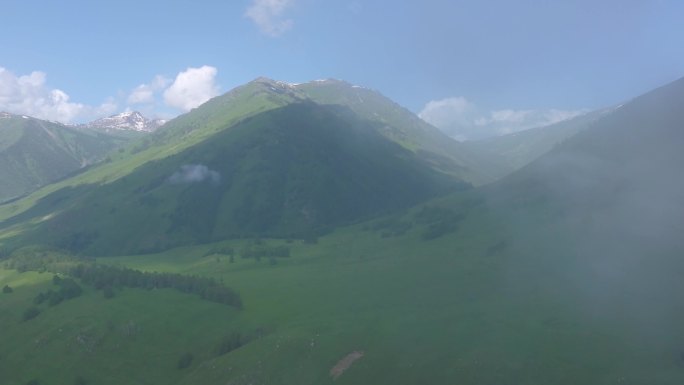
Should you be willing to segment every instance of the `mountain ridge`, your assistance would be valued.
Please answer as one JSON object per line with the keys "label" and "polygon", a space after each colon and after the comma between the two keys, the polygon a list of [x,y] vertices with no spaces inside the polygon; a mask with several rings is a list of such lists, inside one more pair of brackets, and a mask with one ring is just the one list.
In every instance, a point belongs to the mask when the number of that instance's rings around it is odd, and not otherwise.
{"label": "mountain ridge", "polygon": [[145,117],[138,111],[126,111],[121,113],[102,118],[83,124],[76,125],[77,128],[82,129],[98,130],[107,133],[111,133],[119,131],[132,131],[148,133],[153,132],[163,125],[168,120],[158,119],[149,119]]}
{"label": "mountain ridge", "polygon": [[[74,251],[91,253],[142,252],[232,237],[246,236],[309,237],[341,225],[409,206],[427,198],[448,192],[452,188],[469,188],[469,184],[453,175],[454,161],[450,160],[448,172],[423,152],[413,150],[385,135],[388,123],[366,118],[346,105],[317,103],[291,85],[261,78],[213,99],[196,109],[173,120],[156,132],[138,139],[118,153],[112,155],[112,162],[92,171],[95,175],[102,170],[135,161],[136,167],[126,166],[125,171],[105,184],[83,184],[55,191],[40,199],[36,207],[10,221],[15,224],[20,218],[41,217],[40,225],[43,241]],[[118,226],[127,216],[145,216],[146,233],[135,223]],[[211,176],[212,183],[197,183],[187,173]],[[194,182],[175,184],[172,180],[186,180]],[[406,132],[411,134],[415,128],[409,125]],[[63,205],[69,206],[68,210],[58,210]],[[143,240],[134,234],[144,234]]]}
{"label": "mountain ridge", "polygon": [[104,159],[107,153],[123,143],[122,139],[95,132],[86,132],[55,122],[46,121],[26,116],[7,113],[0,113],[0,177],[4,182],[0,188],[0,201],[5,201],[19,197],[47,184],[66,177]]}
{"label": "mountain ridge", "polygon": [[506,169],[505,173],[510,173],[523,167],[552,149],[558,144],[580,132],[591,127],[597,121],[608,114],[612,113],[617,107],[610,107],[586,113],[554,124],[532,128],[514,133],[483,139],[463,142],[464,145],[477,152],[489,155]]}

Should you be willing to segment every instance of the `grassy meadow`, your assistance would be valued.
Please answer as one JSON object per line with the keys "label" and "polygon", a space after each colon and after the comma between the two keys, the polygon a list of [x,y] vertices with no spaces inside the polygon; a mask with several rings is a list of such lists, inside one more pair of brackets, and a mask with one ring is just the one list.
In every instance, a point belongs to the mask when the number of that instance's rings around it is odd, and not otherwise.
{"label": "grassy meadow", "polygon": [[[21,322],[21,314],[37,293],[50,287],[52,274],[1,270],[0,286],[11,285],[15,292],[0,296],[0,307],[10,310],[1,315],[0,372],[9,374],[4,383],[22,385],[35,378],[41,384],[67,384],[82,378],[95,384],[310,384],[339,383],[572,384],[583,383],[606,384],[680,383],[684,376],[681,344],[683,332],[665,333],[663,328],[678,329],[675,321],[684,318],[683,308],[666,308],[672,312],[654,320],[634,312],[632,299],[620,302],[623,293],[597,295],[593,287],[601,282],[573,258],[572,238],[562,236],[575,224],[554,222],[552,212],[537,212],[538,225],[523,230],[509,225],[514,212],[503,223],[501,213],[476,204],[460,214],[458,224],[434,239],[428,235],[433,228],[419,207],[396,216],[343,228],[314,242],[262,239],[247,239],[173,249],[159,254],[98,258],[97,262],[141,270],[213,277],[240,292],[245,308],[238,310],[171,290],[117,289],[111,300],[86,285],[82,296],[45,309],[34,319]],[[287,246],[291,256],[275,258],[242,258],[244,249]],[[245,344],[225,354],[216,354],[220,340],[235,332],[240,333]],[[337,362],[356,350],[364,354],[335,380],[330,372]],[[454,196],[431,203],[436,206],[464,207],[464,197]],[[187,352],[194,356],[190,365],[179,370],[179,358]],[[212,252],[232,249],[233,256]],[[546,240],[527,243],[525,237]]]}

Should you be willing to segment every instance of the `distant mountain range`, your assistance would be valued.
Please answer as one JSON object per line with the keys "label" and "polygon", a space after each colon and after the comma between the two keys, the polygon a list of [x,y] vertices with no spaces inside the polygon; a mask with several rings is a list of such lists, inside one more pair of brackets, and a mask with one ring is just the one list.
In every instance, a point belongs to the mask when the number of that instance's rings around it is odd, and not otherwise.
{"label": "distant mountain range", "polygon": [[47,184],[63,178],[104,159],[111,150],[121,146],[129,140],[151,133],[166,122],[162,120],[149,120],[138,112],[127,112],[96,120],[87,124],[69,125],[42,120],[23,115],[16,115],[0,111],[0,178],[3,182],[0,186],[0,202],[15,198],[30,192]]}
{"label": "distant mountain range", "polygon": [[567,139],[584,130],[589,128],[600,119],[612,113],[616,108],[606,108],[588,113],[553,124],[495,137],[479,140],[463,142],[464,146],[496,163],[501,176],[506,175],[523,167],[549,151]]}
{"label": "distant mountain range", "polygon": [[[318,80],[301,84],[293,84],[260,77],[248,85],[236,89],[210,103],[216,104],[223,100],[229,110],[240,111],[229,104],[234,97],[244,98],[249,89],[259,84],[259,91],[264,95],[250,95],[257,97],[269,95],[267,104],[283,105],[296,102],[311,101],[320,105],[345,106],[355,115],[376,125],[375,132],[411,152],[435,169],[475,185],[489,183],[523,166],[550,149],[561,140],[574,134],[596,115],[589,115],[546,128],[541,128],[484,141],[460,143],[449,138],[437,129],[376,91],[335,79]],[[8,137],[0,146],[0,169],[14,170],[12,175],[22,175],[9,178],[0,192],[0,202],[28,193],[50,182],[58,180],[102,159],[114,148],[132,140],[131,150],[135,152],[151,147],[159,149],[164,141],[173,136],[172,141],[176,141],[188,127],[164,129],[157,138],[139,139],[156,131],[168,121],[160,119],[149,119],[137,111],[128,111],[86,123],[75,125],[68,125],[0,112],[0,128],[20,118],[26,120],[24,127],[39,126],[51,127],[60,132],[78,132],[83,135],[74,134],[74,141],[79,144],[81,139],[87,139],[89,151],[87,157],[83,159],[77,154],[64,155],[73,159],[69,166],[44,156],[33,156],[36,152],[49,153],[45,146],[65,147],[57,142],[43,141],[43,147],[32,147],[31,140],[20,154],[5,150],[13,143]],[[194,141],[183,138],[175,147],[191,146]],[[184,125],[188,118],[180,117],[172,126]],[[24,168],[41,169],[40,176],[32,174]],[[193,132],[193,136],[202,135],[210,132],[205,129]],[[102,142],[93,148],[92,139]],[[31,166],[27,166],[27,157],[32,157]],[[6,128],[0,135],[10,135]]]}
{"label": "distant mountain range", "polygon": [[103,159],[108,152],[124,143],[124,139],[89,130],[78,129],[54,122],[50,122],[29,117],[1,112],[0,117],[0,195],[0,202],[23,195],[51,182],[61,179]]}
{"label": "distant mountain range", "polygon": [[167,121],[160,119],[149,119],[145,117],[139,111],[129,111],[96,120],[85,124],[75,126],[80,129],[88,129],[101,131],[107,133],[114,133],[124,131],[132,131],[149,133],[154,131],[163,125]]}
{"label": "distant mountain range", "polygon": [[[132,141],[126,146],[108,155],[108,162],[60,185],[55,185],[41,198],[46,202],[55,201],[70,208],[52,216],[56,206],[40,205],[14,219],[50,215],[36,233],[42,240],[74,251],[100,254],[148,252],[185,244],[248,236],[300,237],[317,235],[343,224],[352,223],[406,207],[453,190],[491,182],[526,164],[603,116],[603,111],[548,129],[516,134],[528,138],[521,142],[514,137],[479,148],[454,140],[376,91],[331,79],[295,84],[259,78],[166,123],[162,128]],[[79,126],[77,132],[110,136],[112,132],[148,132],[162,123],[146,119],[138,112],[128,112]],[[145,220],[131,222],[132,215]],[[518,150],[519,146],[527,146],[525,153]]]}
{"label": "distant mountain range", "polygon": [[566,217],[573,216],[590,218],[596,223],[595,234],[623,230],[623,236],[638,236],[644,244],[648,238],[665,239],[675,238],[684,221],[684,212],[681,199],[684,195],[681,167],[684,163],[684,78],[636,98],[618,107],[589,116],[588,126],[566,139],[526,166],[488,187],[504,200],[521,203],[542,204],[564,213]]}

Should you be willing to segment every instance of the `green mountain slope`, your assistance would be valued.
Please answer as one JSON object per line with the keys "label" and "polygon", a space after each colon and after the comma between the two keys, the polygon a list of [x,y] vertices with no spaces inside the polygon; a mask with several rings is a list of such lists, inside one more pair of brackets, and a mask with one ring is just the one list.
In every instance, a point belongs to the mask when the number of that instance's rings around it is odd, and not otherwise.
{"label": "green mountain slope", "polygon": [[[679,80],[637,98],[595,121],[590,129],[580,132],[523,169],[499,182],[508,191],[506,199],[545,200],[559,206],[563,205],[583,213],[590,211],[596,206],[613,206],[630,211],[647,209],[639,203],[656,205],[667,202],[678,205],[673,199],[684,190],[679,177],[681,173],[680,166],[684,161],[684,125],[684,116],[681,112],[681,106],[684,95],[684,80]],[[643,193],[646,199],[637,200],[639,193]]]}
{"label": "green mountain slope", "polygon": [[[590,383],[608,383],[619,377],[625,383],[654,382],[673,385],[684,380],[684,365],[681,358],[681,337],[684,333],[684,316],[677,293],[684,291],[681,274],[684,269],[684,239],[681,235],[684,228],[684,186],[681,167],[684,162],[684,78],[625,104],[519,171],[486,189],[488,213],[493,213],[492,220],[502,225],[501,242],[492,244],[487,253],[500,260],[499,268],[505,271],[509,288],[536,298],[544,298],[544,306],[557,305],[564,315],[555,321],[571,327],[567,321],[586,323],[585,332],[608,339],[590,355],[597,366]],[[578,375],[591,373],[576,353],[564,359]],[[571,349],[577,345],[567,343],[557,348]],[[611,354],[609,344],[620,349]],[[535,331],[529,337],[541,335]],[[588,349],[589,342],[580,345]]]}
{"label": "green mountain slope", "polygon": [[534,128],[519,132],[481,140],[464,142],[463,144],[473,151],[490,157],[492,162],[501,165],[505,175],[521,168],[552,149],[563,141],[592,126],[597,120],[610,113],[613,109],[605,109],[596,111],[548,126]]}
{"label": "green mountain slope", "polygon": [[173,155],[209,139],[214,135],[254,115],[291,104],[307,101],[346,106],[362,118],[370,121],[369,125],[375,132],[415,153],[421,160],[429,163],[434,170],[477,184],[492,180],[502,175],[500,166],[492,164],[486,156],[482,156],[460,147],[458,143],[443,135],[435,128],[426,124],[414,115],[377,93],[341,82],[331,83],[339,93],[358,92],[370,93],[373,97],[372,108],[366,107],[360,109],[353,103],[342,100],[332,101],[322,96],[329,90],[329,82],[315,82],[298,85],[293,85],[264,78],[259,78],[211,100],[190,113],[181,116],[165,124],[163,128],[151,134],[133,141],[126,149],[111,155],[111,162],[70,179],[48,186],[13,204],[0,206],[0,220],[6,220],[34,206],[38,201],[59,190],[87,184],[106,184],[119,179],[146,163]]}
{"label": "green mountain slope", "polygon": [[[161,250],[174,246],[248,236],[311,237],[340,225],[406,207],[456,188],[465,188],[469,185],[436,171],[413,153],[377,134],[372,123],[359,119],[349,110],[308,103],[292,104],[252,116],[198,144],[176,154],[144,165],[117,181],[101,186],[87,185],[49,195],[25,215],[32,217],[49,216],[27,238],[78,252],[103,255]],[[61,213],[55,207],[69,207]]]}
{"label": "green mountain slope", "polygon": [[474,184],[479,185],[492,182],[505,174],[505,166],[486,154],[482,154],[480,149],[473,149],[450,138],[435,127],[427,123],[408,110],[395,103],[378,92],[367,88],[352,85],[341,80],[329,79],[300,84],[293,87],[316,102],[322,104],[347,106],[361,117],[378,123],[379,133],[384,136],[415,152],[418,156],[430,162],[438,169]]}
{"label": "green mountain slope", "polygon": [[0,117],[0,178],[3,182],[0,186],[0,201],[5,201],[27,193],[56,180],[63,178],[103,158],[111,150],[124,141],[107,135],[83,132],[55,123],[3,113]]}
{"label": "green mountain slope", "polygon": [[213,135],[228,128],[249,116],[301,100],[301,96],[293,93],[275,92],[262,82],[255,81],[237,88],[226,94],[209,101],[192,113],[183,115],[165,124],[164,128],[153,133],[132,141],[123,149],[110,155],[111,161],[71,178],[46,186],[25,198],[14,203],[0,206],[0,221],[4,221],[32,207],[41,199],[62,189],[91,184],[106,184],[118,180],[135,169],[149,162],[170,156],[208,139]]}

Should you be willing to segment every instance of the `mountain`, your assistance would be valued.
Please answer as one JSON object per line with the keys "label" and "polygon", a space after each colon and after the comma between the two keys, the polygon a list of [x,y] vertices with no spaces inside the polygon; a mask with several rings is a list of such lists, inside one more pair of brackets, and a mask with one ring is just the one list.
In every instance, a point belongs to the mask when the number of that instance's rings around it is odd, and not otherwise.
{"label": "mountain", "polygon": [[581,131],[590,127],[599,119],[612,112],[613,107],[592,112],[547,126],[538,127],[515,133],[479,140],[462,142],[467,147],[472,151],[481,154],[500,166],[504,174],[508,174],[526,165],[552,149],[557,145]]}
{"label": "mountain", "polygon": [[[646,205],[653,209],[660,205],[671,204],[673,208],[678,207],[677,196],[684,192],[684,186],[680,181],[680,166],[684,161],[684,137],[682,105],[684,98],[684,78],[629,101],[594,120],[588,128],[565,140],[551,151],[517,172],[496,183],[492,188],[500,184],[508,199],[532,202],[537,199],[571,208],[577,214],[592,211],[595,206],[616,207],[630,211],[647,209]],[[661,213],[669,215],[677,213],[663,208]],[[637,198],[640,193],[649,203]]]}
{"label": "mountain", "polygon": [[157,119],[153,120],[147,118],[137,111],[129,111],[103,118],[84,124],[76,126],[81,129],[88,129],[113,134],[128,132],[139,132],[146,133],[153,132],[164,124],[166,120]]}
{"label": "mountain", "polygon": [[[569,138],[535,161],[483,190],[491,203],[492,209],[505,217],[501,223],[513,223],[511,231],[519,246],[527,241],[535,245],[537,257],[546,256],[545,264],[555,263],[573,272],[584,287],[596,291],[591,295],[609,301],[599,289],[602,285],[613,284],[627,292],[639,292],[633,302],[623,298],[614,298],[621,302],[622,312],[639,312],[657,305],[657,312],[672,311],[673,304],[668,301],[670,293],[683,290],[674,274],[681,269],[681,253],[684,249],[681,233],[684,227],[684,185],[681,166],[684,160],[684,80],[683,78],[632,100],[597,119],[590,127]],[[656,321],[672,321],[671,316]],[[613,296],[620,297],[617,292],[609,292]],[[547,241],[538,241],[541,235]],[[645,295],[652,298],[648,304]]]}
{"label": "mountain", "polygon": [[104,158],[108,151],[123,143],[122,140],[104,134],[83,132],[61,124],[7,113],[0,113],[0,178],[3,182],[0,186],[0,201],[5,201],[25,194],[51,182],[64,178]]}
{"label": "mountain", "polygon": [[[36,201],[34,211],[5,221],[0,232],[0,286],[8,286],[0,295],[1,371],[8,385],[33,383],[260,384],[584,384],[684,384],[684,309],[681,303],[684,266],[684,184],[681,179],[684,142],[684,78],[624,104],[507,177],[483,187],[436,194],[410,207],[387,206],[386,215],[335,229],[313,240],[267,238],[255,232],[204,244],[181,240],[182,247],[146,254],[125,255],[145,232],[158,236],[169,218],[182,218],[167,236],[187,237],[191,227],[205,232],[233,228],[230,222],[212,220],[219,189],[254,214],[263,206],[279,218],[308,198],[290,190],[297,199],[289,205],[270,204],[282,189],[275,175],[288,175],[289,186],[318,191],[303,180],[320,181],[325,196],[335,194],[330,204],[348,202],[336,182],[349,183],[358,199],[372,198],[374,170],[391,176],[377,183],[397,186],[392,170],[418,178],[437,177],[427,185],[439,188],[445,176],[415,153],[381,135],[383,125],[363,119],[349,107],[317,104],[286,84],[274,89],[262,82],[250,83],[184,116],[116,155],[120,157],[58,185],[64,189],[3,206],[20,210]],[[69,239],[89,254],[111,237],[112,257],[75,257],[60,249],[29,246],[62,236],[71,225],[87,232]],[[211,289],[196,296],[196,285],[211,278],[238,291],[245,304],[241,309],[209,302]],[[96,282],[75,279],[82,287],[82,295],[58,301],[72,266],[77,271],[101,272]],[[269,222],[280,232],[282,223],[303,224],[291,218]],[[167,287],[170,279],[185,283],[180,291]],[[264,224],[246,221],[240,227],[255,229]]]}
{"label": "mountain", "polygon": [[276,92],[263,82],[254,81],[237,88],[204,104],[200,113],[182,115],[168,122],[162,129],[150,134],[143,134],[133,131],[121,131],[127,133],[136,133],[136,137],[128,138],[131,135],[124,135],[130,142],[126,147],[109,155],[111,161],[71,178],[49,185],[19,201],[6,205],[0,206],[0,221],[5,221],[36,205],[40,201],[61,189],[70,189],[76,186],[108,184],[119,179],[150,162],[171,156],[209,139],[214,135],[253,115],[303,100],[302,96],[280,89]]}
{"label": "mountain", "polygon": [[[268,80],[260,79],[211,101],[165,125],[163,129],[133,144],[104,168],[115,168],[136,158],[145,159],[145,163],[132,168],[123,176],[104,185],[82,184],[48,194],[32,209],[9,222],[13,223],[30,216],[48,217],[32,234],[44,243],[75,251],[97,254],[136,253],[239,237],[313,237],[339,226],[404,208],[454,189],[466,189],[470,185],[447,171],[457,168],[454,161],[445,164],[433,162],[440,157],[425,150],[413,151],[384,135],[391,123],[368,119],[344,105],[319,104],[289,85]],[[410,126],[402,129],[419,139],[421,133]],[[150,158],[150,153],[165,154]]]}
{"label": "mountain", "polygon": [[[682,167],[684,163],[684,79],[680,79],[634,99],[593,122],[590,127],[567,139],[552,150],[518,171],[483,189],[489,221],[498,225],[497,237],[483,251],[503,273],[507,282],[502,289],[524,309],[547,308],[544,313],[552,324],[527,331],[524,339],[529,341],[558,333],[575,334],[575,341],[555,342],[557,349],[545,357],[537,356],[550,369],[557,362],[566,362],[578,371],[567,372],[567,382],[611,383],[610,378],[625,378],[626,384],[648,382],[650,378],[661,384],[675,384],[684,381],[684,369],[681,358],[681,339],[684,316],[678,294],[684,291],[681,275],[684,270],[684,183]],[[595,344],[582,336],[601,336],[603,342]],[[592,352],[585,361],[580,355],[578,349]],[[580,369],[589,362],[602,370]],[[575,381],[582,376],[589,381]]]}
{"label": "mountain", "polygon": [[494,181],[503,175],[505,167],[478,149],[473,149],[450,138],[440,130],[424,121],[413,113],[374,90],[334,79],[324,79],[292,86],[317,103],[328,105],[344,105],[365,119],[378,123],[380,134],[410,150],[427,161],[431,162],[436,168],[476,185],[481,185]]}

